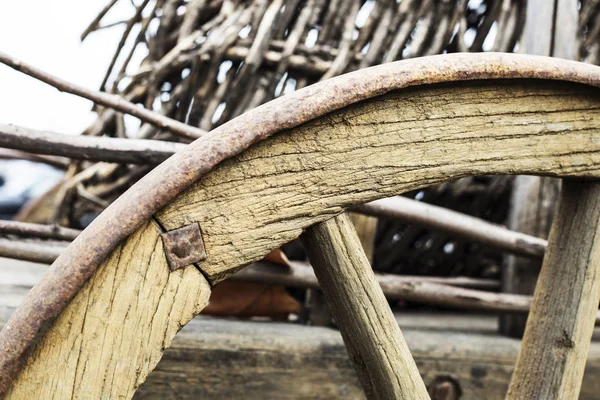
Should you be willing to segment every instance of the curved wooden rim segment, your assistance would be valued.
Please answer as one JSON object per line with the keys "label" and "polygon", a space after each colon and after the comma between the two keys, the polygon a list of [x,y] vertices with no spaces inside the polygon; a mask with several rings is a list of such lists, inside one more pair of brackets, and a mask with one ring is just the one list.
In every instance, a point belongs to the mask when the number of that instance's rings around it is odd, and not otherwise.
{"label": "curved wooden rim segment", "polygon": [[292,128],[349,105],[399,89],[414,86],[446,82],[489,79],[516,79],[520,78],[560,80],[600,87],[600,67],[563,60],[523,55],[488,53],[484,54],[458,54],[427,57],[383,65],[344,75],[306,88],[268,103],[249,112],[212,131],[166,161],[141,180],[110,206],[80,235],[56,261],[14,314],[0,334],[0,394],[4,393],[19,369],[32,345],[116,246],[172,199],[222,161],[240,153],[255,143],[283,130]]}

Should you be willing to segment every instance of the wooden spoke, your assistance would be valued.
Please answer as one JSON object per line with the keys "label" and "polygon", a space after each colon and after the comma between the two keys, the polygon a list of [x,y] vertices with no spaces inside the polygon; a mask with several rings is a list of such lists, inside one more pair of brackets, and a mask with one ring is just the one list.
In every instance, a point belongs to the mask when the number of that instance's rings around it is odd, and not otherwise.
{"label": "wooden spoke", "polygon": [[427,391],[411,354],[383,293],[375,278],[373,271],[361,246],[360,240],[347,214],[342,214],[329,220],[320,223],[310,228],[302,235],[302,239],[332,314],[340,329],[343,339],[360,381],[369,399],[429,399]]}
{"label": "wooden spoke", "polygon": [[578,398],[588,351],[600,298],[600,184],[565,180],[556,217],[551,230],[548,249],[542,266],[516,367],[506,399],[574,399]]}

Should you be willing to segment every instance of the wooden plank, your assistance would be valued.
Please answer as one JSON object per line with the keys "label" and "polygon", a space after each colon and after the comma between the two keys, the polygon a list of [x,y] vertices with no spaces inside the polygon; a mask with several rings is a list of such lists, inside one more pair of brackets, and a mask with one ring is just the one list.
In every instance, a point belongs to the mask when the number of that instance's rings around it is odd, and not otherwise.
{"label": "wooden plank", "polygon": [[19,376],[7,395],[6,399],[131,398],[135,390],[145,379],[159,361],[165,348],[169,346],[175,334],[207,304],[210,288],[207,282],[193,265],[170,273],[166,262],[157,224],[149,221],[116,250],[63,312],[38,345]]}
{"label": "wooden plank", "polygon": [[592,335],[595,318],[600,300],[600,184],[586,182],[565,180],[557,213],[550,235],[549,244],[535,291],[534,298],[517,363],[508,394],[509,399],[535,398],[554,399],[558,398],[573,399],[578,397],[586,359]]}
{"label": "wooden plank", "polygon": [[238,156],[222,163],[157,214],[158,221],[169,230],[194,222],[201,225],[208,256],[199,266],[212,284],[224,279],[242,267],[259,259],[270,251],[298,237],[303,229],[340,213],[347,207],[468,175],[511,173],[530,173],[566,176],[599,176],[600,142],[595,137],[600,119],[598,92],[595,88],[557,82],[531,81],[473,82],[449,85],[433,85],[423,88],[398,91],[334,112],[287,132],[271,137]]}
{"label": "wooden plank", "polygon": [[[179,333],[155,370],[137,392],[135,398],[147,400],[167,400],[239,398],[256,400],[273,399],[365,399],[349,359],[340,332],[327,328],[302,326],[282,323],[220,320],[197,317]],[[498,336],[494,319],[484,315],[458,315],[404,314],[399,317],[403,333],[427,387],[431,390],[436,379],[450,378],[458,383],[463,399],[503,400],[506,393],[519,349],[520,340]],[[594,342],[589,354],[580,400],[596,400],[600,389],[600,342]]]}
{"label": "wooden plank", "polygon": [[340,330],[349,355],[367,397],[375,399],[429,399],[425,386],[409,349],[380,287],[375,278],[374,273],[361,245],[360,240],[348,215],[345,213],[309,228],[301,237],[302,241],[312,264],[332,314]]}

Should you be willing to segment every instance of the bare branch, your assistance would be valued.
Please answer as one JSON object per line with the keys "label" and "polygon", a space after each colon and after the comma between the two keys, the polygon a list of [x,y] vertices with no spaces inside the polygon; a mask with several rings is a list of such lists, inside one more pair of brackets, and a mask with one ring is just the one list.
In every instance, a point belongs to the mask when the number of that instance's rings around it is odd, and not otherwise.
{"label": "bare branch", "polygon": [[97,29],[101,20],[116,3],[119,0],[111,0],[99,13],[94,19],[88,26],[81,35],[81,41],[85,40],[86,37],[92,32]]}
{"label": "bare branch", "polygon": [[25,152],[25,151],[0,148],[0,159],[6,159],[25,160],[34,162],[43,163],[53,166],[60,169],[66,169],[71,161],[67,158],[59,157],[42,155]]}
{"label": "bare branch", "polygon": [[507,228],[473,217],[440,207],[423,203],[403,197],[393,197],[372,202],[358,207],[357,210],[365,214],[396,219],[449,233],[516,254],[531,257],[539,258],[543,257],[547,244],[546,240],[507,229]]}
{"label": "bare branch", "polygon": [[41,241],[23,241],[0,238],[0,256],[3,257],[46,264],[50,264],[62,253],[69,243],[67,241],[63,244],[51,244]]}
{"label": "bare branch", "polygon": [[32,237],[50,239],[72,241],[82,232],[78,230],[54,225],[45,225],[30,223],[4,220],[0,220],[0,234],[15,234],[15,235]]}
{"label": "bare branch", "polygon": [[96,103],[136,117],[143,121],[158,127],[169,131],[177,135],[190,139],[195,139],[205,134],[204,130],[187,125],[183,123],[142,107],[130,102],[119,96],[92,90],[84,88],[54,76],[21,61],[4,53],[0,52],[0,62],[18,71],[30,76],[56,88],[60,91],[69,93],[92,101]]}
{"label": "bare branch", "polygon": [[0,123],[0,146],[36,153],[62,156],[75,159],[122,163],[141,164],[158,164],[186,146],[185,144],[154,140],[113,138],[85,136],[71,136],[19,127]]}

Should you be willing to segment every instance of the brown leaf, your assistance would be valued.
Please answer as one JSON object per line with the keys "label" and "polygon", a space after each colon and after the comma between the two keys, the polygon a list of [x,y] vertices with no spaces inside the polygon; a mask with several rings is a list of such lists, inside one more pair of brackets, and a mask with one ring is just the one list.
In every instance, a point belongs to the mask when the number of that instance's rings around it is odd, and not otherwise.
{"label": "brown leaf", "polygon": [[290,263],[288,258],[287,257],[280,248],[272,251],[264,257],[262,261],[264,261],[276,264],[283,265],[290,267]]}
{"label": "brown leaf", "polygon": [[209,304],[203,311],[204,314],[219,316],[234,316],[242,318],[248,318],[258,316],[270,317],[277,320],[287,320],[290,313],[299,313],[300,309],[300,304],[286,292],[283,286],[257,283],[252,283],[228,281],[224,281],[213,288]]}

